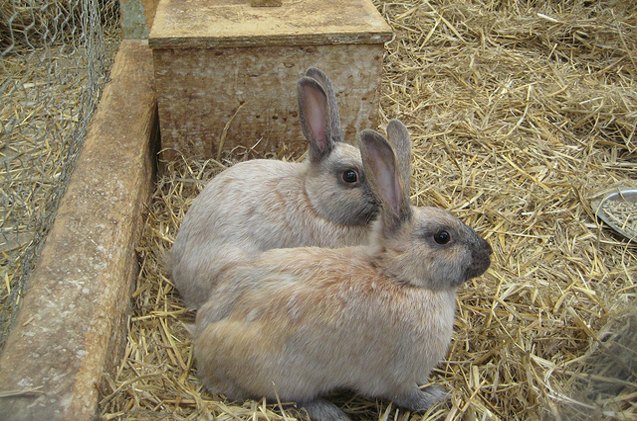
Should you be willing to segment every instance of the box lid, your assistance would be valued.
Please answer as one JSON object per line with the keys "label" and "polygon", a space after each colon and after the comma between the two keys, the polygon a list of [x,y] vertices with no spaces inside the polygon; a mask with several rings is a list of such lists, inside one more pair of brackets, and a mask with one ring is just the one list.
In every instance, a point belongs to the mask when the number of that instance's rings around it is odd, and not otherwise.
{"label": "box lid", "polygon": [[353,44],[375,44],[390,41],[392,34],[391,29],[373,5],[370,0],[283,0],[281,7],[251,7],[248,0],[160,0],[149,38],[149,43],[152,48],[186,48],[275,46]]}

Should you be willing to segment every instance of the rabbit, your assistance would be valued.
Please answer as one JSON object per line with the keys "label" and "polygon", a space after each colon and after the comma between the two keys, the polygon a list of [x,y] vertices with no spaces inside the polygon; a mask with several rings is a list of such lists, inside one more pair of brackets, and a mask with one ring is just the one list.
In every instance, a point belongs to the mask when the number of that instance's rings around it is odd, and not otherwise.
{"label": "rabbit", "polygon": [[[409,201],[409,133],[400,121],[392,119],[387,129],[391,144],[380,134],[367,128],[360,133],[360,147],[364,170],[370,186],[380,202],[379,216],[372,224],[369,244],[334,249],[311,247],[268,250],[250,261],[227,268],[221,275],[207,302],[199,310],[195,320],[193,344],[198,376],[208,390],[234,400],[265,398],[297,403],[306,410],[312,420],[349,420],[343,410],[321,397],[334,390],[352,390],[364,396],[389,400],[411,411],[424,410],[447,396],[444,387],[433,385],[421,390],[418,385],[426,383],[432,369],[446,354],[452,335],[455,312],[455,292],[464,282],[485,272],[490,265],[491,247],[476,232],[445,210],[431,207],[411,207]],[[401,151],[399,162],[391,145]]]}
{"label": "rabbit", "polygon": [[249,258],[269,249],[307,246],[336,247],[361,244],[367,240],[371,221],[378,212],[378,206],[365,178],[358,148],[344,142],[336,98],[330,79],[318,68],[309,68],[297,84],[301,125],[303,132],[309,143],[308,157],[303,163],[297,163],[260,159],[239,163],[225,170],[210,181],[188,210],[171,250],[169,265],[172,271],[172,279],[188,307],[197,308],[205,301],[217,275],[226,266]]}

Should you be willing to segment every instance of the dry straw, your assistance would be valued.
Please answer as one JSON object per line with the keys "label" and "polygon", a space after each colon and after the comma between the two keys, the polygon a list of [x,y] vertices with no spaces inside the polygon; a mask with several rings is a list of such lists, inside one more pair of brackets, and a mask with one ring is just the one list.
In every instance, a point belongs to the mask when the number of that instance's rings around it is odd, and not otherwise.
{"label": "dry straw", "polygon": [[[1,0],[0,5],[0,53],[4,48],[17,46],[29,48],[39,47],[53,43],[58,43],[78,36],[78,29],[84,25],[88,25],[88,14],[99,5],[91,4],[88,0]],[[111,0],[101,0],[99,6],[102,14],[107,10],[115,8],[115,2]],[[96,11],[93,15],[99,15]]]}
{"label": "dry straw", "polygon": [[[635,365],[637,245],[620,240],[595,220],[587,198],[609,185],[637,180],[637,148],[634,137],[637,124],[637,6],[632,2],[595,1],[541,2],[444,0],[431,3],[409,0],[398,2],[374,2],[396,31],[396,38],[387,45],[381,103],[382,120],[397,117],[407,122],[414,139],[412,202],[448,208],[482,233],[494,247],[494,262],[488,273],[460,289],[454,338],[447,359],[439,365],[432,379],[453,391],[450,400],[431,409],[427,414],[410,414],[389,404],[345,394],[334,398],[354,419],[367,420],[584,418],[637,419],[637,378]],[[184,214],[204,183],[229,162],[184,162],[168,163],[166,174],[158,182],[139,252],[142,269],[135,292],[126,354],[116,373],[102,388],[101,415],[106,419],[170,419],[269,420],[303,418],[291,408],[281,411],[276,402],[227,402],[204,391],[193,370],[191,341],[181,322],[192,320],[162,267],[162,254],[169,249]]]}
{"label": "dry straw", "polygon": [[[108,33],[100,42],[85,46],[77,45],[86,42],[71,39],[68,44],[53,44],[35,48],[16,45],[6,50],[0,44],[0,349],[20,303],[22,292],[38,251],[55,216],[56,208],[72,170],[74,159],[81,146],[83,138],[113,56],[118,38]],[[79,29],[70,32],[79,39]],[[0,27],[0,40],[6,35]],[[61,31],[69,29],[69,21]],[[0,8],[7,6],[1,2]],[[0,14],[0,20],[6,18]]]}
{"label": "dry straw", "polygon": [[0,67],[0,278],[0,346],[12,319],[12,314],[18,307],[25,276],[38,243],[44,236],[43,230],[52,222],[54,215],[53,203],[60,194],[68,171],[70,160],[79,144],[74,138],[76,128],[82,117],[82,94],[86,92],[87,78],[77,69],[86,65],[85,50],[75,55],[62,54],[56,49],[46,59],[40,50],[32,54],[2,56]]}

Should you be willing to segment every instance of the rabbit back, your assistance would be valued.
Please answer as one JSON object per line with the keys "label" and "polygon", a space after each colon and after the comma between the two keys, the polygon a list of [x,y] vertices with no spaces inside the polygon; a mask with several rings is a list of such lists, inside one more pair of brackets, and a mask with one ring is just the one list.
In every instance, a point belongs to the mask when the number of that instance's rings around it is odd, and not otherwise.
{"label": "rabbit back", "polygon": [[[370,257],[362,248],[348,248],[335,250],[305,248],[292,250],[270,250],[248,265],[241,265],[225,273],[226,282],[217,286],[211,299],[199,310],[194,348],[200,375],[209,388],[229,394],[236,393],[235,399],[266,396],[272,398],[277,394],[287,400],[307,400],[336,388],[352,388],[367,396],[381,396],[389,390],[399,390],[404,385],[424,381],[432,368],[445,354],[451,335],[455,305],[454,293],[450,291],[439,292],[397,284],[370,263]],[[294,267],[285,263],[294,258]]]}
{"label": "rabbit back", "polygon": [[[172,279],[189,307],[198,307],[204,302],[219,272],[225,267],[253,257],[266,250],[274,248],[309,246],[332,247],[362,244],[367,240],[369,230],[366,225],[343,225],[317,214],[316,206],[306,192],[304,174],[309,168],[302,163],[294,163],[272,160],[253,160],[236,164],[213,178],[194,201],[181,226],[171,252]],[[333,200],[348,200],[351,196],[365,194],[357,191],[339,193]],[[318,175],[311,178],[315,180],[322,176]]]}
{"label": "rabbit back", "polygon": [[[312,409],[327,408],[320,398],[322,394],[338,388],[349,388],[367,396],[391,399],[399,406],[415,411],[424,410],[447,395],[440,387],[418,388],[446,352],[453,330],[456,288],[468,280],[484,273],[490,265],[491,247],[477,233],[446,211],[434,208],[412,208],[409,203],[408,185],[409,167],[398,162],[391,144],[378,133],[365,129],[361,134],[361,155],[370,186],[380,200],[380,214],[373,224],[370,242],[365,246],[336,249],[306,248],[269,250],[251,261],[226,268],[210,298],[197,315],[194,346],[199,373],[207,387],[235,399],[267,397],[298,401]],[[396,121],[390,131],[394,145],[404,144],[408,133],[401,123]],[[400,159],[408,159],[410,154],[404,153]]]}
{"label": "rabbit back", "polygon": [[329,77],[319,69],[310,67],[297,83],[300,123],[309,146],[305,163],[293,163],[271,160],[255,160],[236,164],[215,177],[193,203],[184,220],[174,243],[169,263],[172,270],[172,278],[188,307],[197,307],[205,301],[219,274],[225,268],[250,258],[268,249],[309,246],[328,247],[340,247],[365,243],[368,237],[368,225],[378,212],[377,201],[366,182],[359,149],[344,142],[335,90]]}

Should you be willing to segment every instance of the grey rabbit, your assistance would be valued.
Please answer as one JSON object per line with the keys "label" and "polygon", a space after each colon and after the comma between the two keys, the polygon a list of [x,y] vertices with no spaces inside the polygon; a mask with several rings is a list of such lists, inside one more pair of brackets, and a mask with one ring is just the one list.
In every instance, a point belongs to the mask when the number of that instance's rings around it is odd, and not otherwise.
{"label": "grey rabbit", "polygon": [[[435,385],[422,389],[417,385],[426,383],[431,371],[445,356],[451,339],[455,312],[456,289],[468,280],[484,273],[490,265],[491,247],[476,232],[445,210],[429,207],[412,207],[408,200],[410,144],[408,131],[400,121],[392,120],[387,129],[391,144],[374,130],[363,130],[360,135],[360,147],[365,175],[380,204],[379,217],[374,221],[369,244],[335,249],[310,247],[268,250],[253,259],[227,268],[219,277],[209,299],[198,311],[194,332],[194,353],[199,375],[207,389],[235,400],[266,398],[298,403],[315,420],[349,420],[341,409],[323,398],[325,394],[338,389],[348,389],[367,397],[386,399],[411,411],[424,410],[448,395],[443,388]],[[397,157],[392,146],[401,151]]]}
{"label": "grey rabbit", "polygon": [[303,132],[309,143],[308,157],[303,163],[297,163],[260,159],[238,163],[214,177],[195,200],[185,216],[172,248],[170,259],[172,279],[188,307],[197,308],[205,301],[217,275],[227,266],[255,256],[268,249],[308,246],[335,247],[361,244],[368,238],[369,224],[378,212],[378,206],[365,178],[358,148],[344,142],[336,98],[330,79],[318,68],[309,68],[297,84],[300,118]]}

